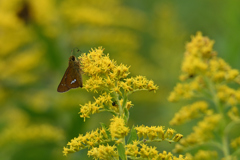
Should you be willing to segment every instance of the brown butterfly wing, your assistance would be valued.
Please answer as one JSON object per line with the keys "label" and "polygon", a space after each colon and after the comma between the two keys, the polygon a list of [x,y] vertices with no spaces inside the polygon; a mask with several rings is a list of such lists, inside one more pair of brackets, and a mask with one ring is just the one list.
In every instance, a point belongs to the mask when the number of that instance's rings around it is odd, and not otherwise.
{"label": "brown butterfly wing", "polygon": [[58,87],[57,91],[60,92],[65,92],[72,88],[75,88],[82,87],[82,78],[80,70],[80,68],[68,67]]}
{"label": "brown butterfly wing", "polygon": [[67,86],[71,89],[71,88],[75,88],[82,87],[82,79],[80,71],[79,66],[74,66],[74,67],[69,69],[70,74],[71,73],[68,77],[67,75],[66,82]]}
{"label": "brown butterfly wing", "polygon": [[82,73],[79,62],[76,58],[75,56],[70,56],[69,61],[69,65],[59,85],[57,91],[60,92],[65,92],[72,88],[75,88],[82,87],[82,80],[81,71]]}
{"label": "brown butterfly wing", "polygon": [[66,70],[64,75],[57,89],[58,92],[65,92],[69,90],[70,89],[67,85],[66,80],[69,73],[70,68],[68,66],[67,70]]}

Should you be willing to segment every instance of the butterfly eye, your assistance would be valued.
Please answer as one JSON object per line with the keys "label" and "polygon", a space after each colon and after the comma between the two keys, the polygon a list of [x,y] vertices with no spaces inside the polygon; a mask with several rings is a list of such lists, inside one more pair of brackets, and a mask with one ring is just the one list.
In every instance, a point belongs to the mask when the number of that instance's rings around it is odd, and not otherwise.
{"label": "butterfly eye", "polygon": [[73,55],[71,58],[72,61],[75,61],[75,57]]}

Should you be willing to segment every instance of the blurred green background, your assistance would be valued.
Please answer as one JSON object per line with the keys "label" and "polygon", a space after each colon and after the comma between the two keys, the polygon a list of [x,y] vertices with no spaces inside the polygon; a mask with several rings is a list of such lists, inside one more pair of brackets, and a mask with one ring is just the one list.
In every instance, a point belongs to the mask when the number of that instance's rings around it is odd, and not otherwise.
{"label": "blurred green background", "polygon": [[[240,51],[239,38],[240,16],[240,1],[229,1],[221,2],[213,0],[192,1],[188,0],[184,1],[174,0],[170,1],[154,0],[150,1],[136,0],[103,0],[99,1],[91,0],[86,1],[76,0],[43,0],[39,1],[29,0],[0,0],[0,108],[0,160],[43,160],[49,160],[56,159],[60,160],[87,159],[85,150],[63,157],[62,148],[73,138],[88,131],[93,130],[100,126],[99,122],[109,123],[109,119],[112,115],[108,113],[95,114],[84,123],[78,114],[79,110],[79,104],[83,104],[93,99],[93,94],[81,89],[75,89],[65,93],[57,93],[57,87],[68,65],[68,59],[73,48],[78,47],[84,53],[95,47],[103,46],[105,53],[109,53],[111,59],[115,59],[119,63],[131,65],[130,71],[132,76],[143,75],[152,80],[160,87],[157,93],[147,92],[137,92],[130,96],[134,106],[131,110],[129,125],[164,125],[168,129],[170,120],[183,103],[170,104],[166,99],[178,80],[179,73],[186,42],[190,40],[190,36],[200,31],[211,39],[215,40],[214,48],[222,58],[234,68],[240,69]],[[162,143],[153,143],[161,152],[164,150],[171,151],[175,144]],[[190,132],[192,128],[172,127],[184,135]],[[88,77],[83,76],[83,81]]]}

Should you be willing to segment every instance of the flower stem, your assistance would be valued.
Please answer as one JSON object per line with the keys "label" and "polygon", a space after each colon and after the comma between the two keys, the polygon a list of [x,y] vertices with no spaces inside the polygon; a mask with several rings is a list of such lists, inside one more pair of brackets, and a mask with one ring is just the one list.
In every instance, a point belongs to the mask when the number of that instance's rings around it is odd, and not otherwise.
{"label": "flower stem", "polygon": [[225,160],[230,160],[229,157],[229,147],[227,134],[226,130],[223,129],[225,128],[227,123],[226,122],[226,117],[223,110],[223,106],[221,106],[219,99],[217,96],[216,90],[215,87],[211,81],[207,79],[207,82],[209,86],[210,91],[212,95],[213,101],[216,107],[216,108],[221,115],[222,117],[222,122],[223,122],[221,130],[222,132],[222,149],[224,156],[227,159]]}

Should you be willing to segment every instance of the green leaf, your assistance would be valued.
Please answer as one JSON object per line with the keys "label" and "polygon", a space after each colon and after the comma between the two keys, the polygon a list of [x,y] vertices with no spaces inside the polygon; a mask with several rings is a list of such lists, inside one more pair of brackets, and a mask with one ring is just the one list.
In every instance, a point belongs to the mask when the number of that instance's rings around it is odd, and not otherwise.
{"label": "green leaf", "polygon": [[122,143],[120,143],[119,145],[118,143],[117,150],[118,148],[118,153],[120,157],[122,160],[126,160],[125,151],[125,149]]}
{"label": "green leaf", "polygon": [[127,108],[124,108],[124,112],[126,117],[126,121],[128,121],[129,116],[129,112]]}
{"label": "green leaf", "polygon": [[105,125],[107,124],[101,123],[100,123],[103,129],[105,130],[108,137],[109,138],[111,138],[111,135],[109,131],[107,126]]}
{"label": "green leaf", "polygon": [[133,125],[132,127],[129,138],[128,139],[127,144],[129,144],[138,139],[137,133]]}
{"label": "green leaf", "polygon": [[107,128],[106,124],[105,124],[101,122],[100,123],[102,127],[103,128],[107,130]]}

